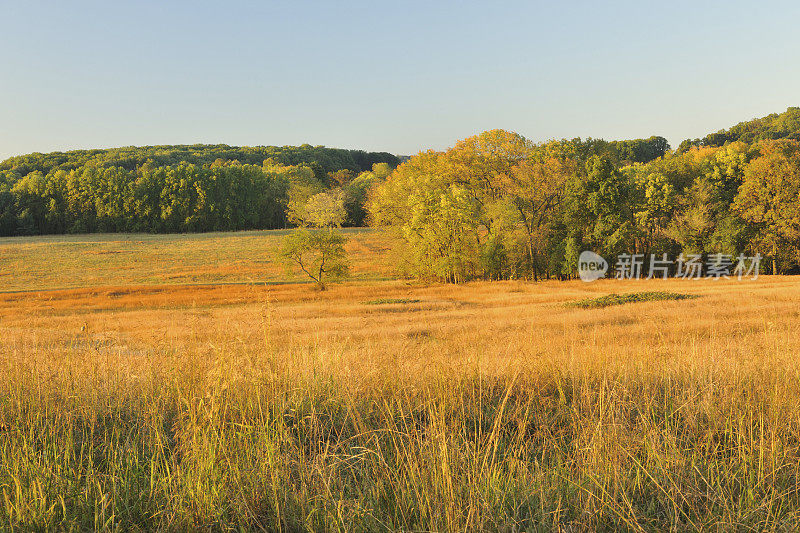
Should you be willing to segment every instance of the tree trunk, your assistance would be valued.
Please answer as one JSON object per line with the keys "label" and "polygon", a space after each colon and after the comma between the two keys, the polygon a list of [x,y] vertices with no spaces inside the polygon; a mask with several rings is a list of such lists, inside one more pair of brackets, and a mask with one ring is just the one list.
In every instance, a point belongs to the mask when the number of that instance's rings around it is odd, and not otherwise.
{"label": "tree trunk", "polygon": [[773,275],[777,275],[777,245],[773,245],[773,254],[772,261],[773,271]]}
{"label": "tree trunk", "polygon": [[529,264],[533,274],[534,281],[538,281],[537,270],[535,265],[533,249],[532,236],[531,232],[526,228],[528,235],[528,252]]}

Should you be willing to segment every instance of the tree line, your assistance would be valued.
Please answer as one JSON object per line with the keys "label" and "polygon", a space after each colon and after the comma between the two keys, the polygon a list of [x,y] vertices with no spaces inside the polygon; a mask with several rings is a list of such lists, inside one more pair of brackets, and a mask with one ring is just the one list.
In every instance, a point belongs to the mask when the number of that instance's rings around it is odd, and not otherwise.
{"label": "tree line", "polygon": [[374,167],[384,177],[399,160],[390,154],[307,146],[238,148],[221,145],[208,146],[198,145],[88,150],[14,157],[0,163],[0,236],[64,233],[117,232],[191,232],[281,228],[287,226],[289,207],[326,190],[340,188],[348,206],[348,225],[363,224],[365,191],[375,178]]}
{"label": "tree line", "polygon": [[[412,276],[456,282],[473,279],[568,278],[575,275],[579,253],[587,249],[611,258],[620,254],[666,255],[761,254],[776,273],[800,271],[800,108],[789,108],[786,112],[743,123],[696,141],[687,140],[674,152],[663,137],[618,141],[575,138],[536,143],[510,131],[492,130],[461,141],[444,152],[429,151],[401,160],[389,154],[311,147],[172,146],[79,151],[14,157],[0,164],[0,235],[82,232],[183,232],[304,227],[293,248],[296,253],[320,230],[332,239],[338,226],[383,226],[396,235],[399,268]],[[329,239],[314,245],[318,251],[335,243],[337,255],[342,244]]]}
{"label": "tree line", "polygon": [[307,165],[313,168],[320,179],[327,173],[345,169],[355,172],[368,171],[377,163],[386,163],[394,167],[400,162],[395,155],[384,152],[370,152],[307,145],[277,147],[273,146],[239,147],[224,145],[170,145],[137,147],[133,146],[109,149],[77,150],[65,152],[35,153],[12,157],[0,163],[0,171],[12,170],[21,176],[36,171],[46,174],[56,170],[74,170],[84,166],[119,167],[130,171],[148,163],[152,166],[173,166],[184,163],[200,166],[209,165],[217,161],[237,161],[242,164],[261,165],[266,159],[285,166]]}
{"label": "tree line", "polygon": [[785,113],[774,113],[764,117],[742,122],[728,129],[709,134],[702,138],[684,140],[678,147],[678,152],[684,152],[693,147],[705,146],[718,147],[730,142],[742,141],[749,144],[765,140],[791,139],[800,140],[800,107],[789,107]]}
{"label": "tree line", "polygon": [[372,223],[394,231],[403,270],[418,277],[456,282],[474,279],[563,278],[575,275],[580,251],[590,250],[610,258],[625,253],[676,257],[680,254],[760,254],[770,260],[774,272],[791,272],[800,267],[800,142],[787,135],[779,139],[762,139],[753,143],[734,141],[718,146],[692,146],[682,151],[669,151],[647,162],[625,161],[601,150],[591,141],[567,140],[536,144],[513,132],[494,130],[463,140],[445,152],[424,152],[402,163],[387,180],[372,189],[368,206]]}

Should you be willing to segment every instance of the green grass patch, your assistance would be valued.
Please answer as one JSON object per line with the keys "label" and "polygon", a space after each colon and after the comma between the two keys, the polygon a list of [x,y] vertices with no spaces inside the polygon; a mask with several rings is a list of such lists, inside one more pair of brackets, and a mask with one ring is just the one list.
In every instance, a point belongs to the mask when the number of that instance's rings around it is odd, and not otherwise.
{"label": "green grass patch", "polygon": [[622,294],[611,294],[595,298],[590,298],[571,302],[565,305],[572,307],[577,307],[586,309],[593,308],[600,308],[638,302],[679,300],[692,299],[698,298],[698,295],[685,294],[662,291],[653,291],[649,292],[642,292]]}
{"label": "green grass patch", "polygon": [[422,300],[417,299],[399,298],[380,298],[363,302],[366,305],[371,305],[394,304],[403,304],[418,303]]}

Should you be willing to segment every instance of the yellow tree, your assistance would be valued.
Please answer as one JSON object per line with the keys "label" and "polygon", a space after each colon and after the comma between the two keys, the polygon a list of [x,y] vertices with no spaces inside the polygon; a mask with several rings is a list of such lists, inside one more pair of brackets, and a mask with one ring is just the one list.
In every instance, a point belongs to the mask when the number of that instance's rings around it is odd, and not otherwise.
{"label": "yellow tree", "polygon": [[329,227],[341,227],[345,220],[347,215],[345,207],[345,195],[342,189],[334,189],[313,195],[306,200],[304,204],[290,203],[288,211],[288,218],[299,225],[318,228]]}
{"label": "yellow tree", "polygon": [[424,152],[404,163],[372,193],[371,208],[373,224],[398,227],[412,258],[426,253],[428,263],[443,266],[435,268],[441,278],[458,280],[478,275],[500,277],[517,274],[520,264],[526,272],[537,278],[536,257],[546,239],[550,225],[559,209],[565,181],[574,171],[574,163],[569,158],[558,158],[515,133],[502,130],[492,130],[458,142],[455,147],[443,153]]}
{"label": "yellow tree", "polygon": [[550,158],[541,163],[532,159],[526,159],[511,168],[510,173],[502,175],[499,184],[502,194],[509,199],[519,216],[520,223],[525,235],[527,260],[535,280],[538,276],[537,257],[544,244],[551,226],[554,221],[563,201],[565,185],[568,178],[576,171],[574,161]]}
{"label": "yellow tree", "polygon": [[467,188],[455,182],[442,153],[426,152],[418,155],[398,167],[389,179],[375,187],[370,194],[369,210],[372,224],[392,228],[402,244],[401,256],[405,267],[419,277],[434,278],[450,282],[459,282],[476,276],[478,269],[479,222],[478,215],[480,206]]}
{"label": "yellow tree", "polygon": [[455,180],[475,191],[493,199],[503,195],[502,185],[506,182],[514,167],[531,157],[534,147],[532,143],[517,133],[496,129],[460,141],[446,153],[445,161],[449,172],[453,175]]}

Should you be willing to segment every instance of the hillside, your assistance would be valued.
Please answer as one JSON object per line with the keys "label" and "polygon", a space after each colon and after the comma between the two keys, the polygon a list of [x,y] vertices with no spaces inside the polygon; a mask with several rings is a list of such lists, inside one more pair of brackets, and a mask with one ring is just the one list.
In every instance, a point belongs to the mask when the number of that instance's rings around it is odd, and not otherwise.
{"label": "hillside", "polygon": [[373,164],[386,163],[395,167],[400,161],[395,155],[384,152],[371,152],[306,145],[277,147],[273,146],[239,147],[221,144],[215,145],[193,145],[169,145],[137,147],[133,146],[107,149],[77,150],[64,152],[34,153],[12,157],[0,163],[0,171],[11,170],[22,176],[37,171],[46,174],[56,170],[73,170],[83,166],[94,165],[101,167],[120,167],[126,170],[133,170],[149,161],[158,167],[187,163],[197,165],[210,164],[218,160],[227,162],[237,161],[243,164],[262,165],[268,158],[281,165],[319,165],[326,173],[346,169],[357,173],[371,169]]}
{"label": "hillside", "polygon": [[800,107],[789,107],[784,113],[774,113],[763,117],[741,122],[726,130],[721,130],[715,133],[711,133],[700,139],[686,140],[681,143],[679,151],[684,152],[693,146],[722,146],[728,142],[739,141],[747,143],[752,143],[764,140],[773,140],[785,138],[800,140]]}

